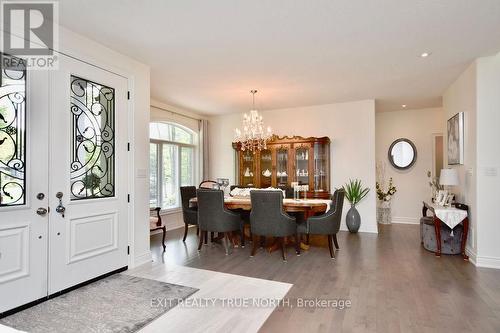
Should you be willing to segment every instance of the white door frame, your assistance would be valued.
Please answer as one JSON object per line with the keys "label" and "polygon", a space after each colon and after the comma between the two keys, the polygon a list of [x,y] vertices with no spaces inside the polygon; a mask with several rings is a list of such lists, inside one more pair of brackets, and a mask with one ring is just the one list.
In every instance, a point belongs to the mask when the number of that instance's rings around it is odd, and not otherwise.
{"label": "white door frame", "polygon": [[440,176],[435,174],[436,166],[436,157],[435,159],[436,151],[435,149],[436,145],[436,137],[440,137],[439,136],[443,137],[443,166],[444,164],[444,153],[445,155],[444,146],[444,138],[443,133],[433,133],[432,136],[432,169],[431,171],[432,177],[438,177]]}

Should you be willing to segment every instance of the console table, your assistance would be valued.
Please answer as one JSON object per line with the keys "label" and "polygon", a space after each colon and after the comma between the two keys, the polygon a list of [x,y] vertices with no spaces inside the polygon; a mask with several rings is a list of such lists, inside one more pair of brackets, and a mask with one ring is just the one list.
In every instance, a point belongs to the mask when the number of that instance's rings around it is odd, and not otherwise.
{"label": "console table", "polygon": [[463,210],[458,209],[454,207],[444,207],[433,204],[430,204],[424,201],[423,206],[422,213],[425,218],[428,210],[433,213],[435,231],[436,235],[437,249],[435,253],[437,257],[441,257],[441,230],[440,226],[441,222],[449,226],[452,230],[457,224],[463,223],[463,230],[461,242],[461,253],[465,261],[469,259],[465,252],[465,249],[468,232],[468,212]]}

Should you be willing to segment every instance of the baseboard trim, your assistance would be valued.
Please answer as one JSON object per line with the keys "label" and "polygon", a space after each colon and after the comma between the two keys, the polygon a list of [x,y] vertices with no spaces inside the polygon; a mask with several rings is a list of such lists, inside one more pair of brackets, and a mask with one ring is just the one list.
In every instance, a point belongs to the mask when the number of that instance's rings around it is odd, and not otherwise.
{"label": "baseboard trim", "polygon": [[140,255],[134,257],[134,261],[133,266],[132,268],[148,263],[152,261],[152,255],[151,251],[148,251]]}
{"label": "baseboard trim", "polygon": [[500,269],[500,258],[496,257],[480,256],[476,256],[475,265],[478,267]]}
{"label": "baseboard trim", "polygon": [[[363,233],[369,233],[378,234],[378,229],[364,229],[361,227],[358,231],[358,232]],[[340,231],[344,231],[349,232],[349,231],[345,226],[341,226],[340,229]]]}
{"label": "baseboard trim", "polygon": [[477,256],[475,252],[471,247],[467,246],[466,247],[465,252],[469,258],[469,262],[470,262],[475,266],[477,266]]}
{"label": "baseboard trim", "polygon": [[409,217],[392,217],[392,223],[401,224],[418,224],[420,223],[419,218]]}

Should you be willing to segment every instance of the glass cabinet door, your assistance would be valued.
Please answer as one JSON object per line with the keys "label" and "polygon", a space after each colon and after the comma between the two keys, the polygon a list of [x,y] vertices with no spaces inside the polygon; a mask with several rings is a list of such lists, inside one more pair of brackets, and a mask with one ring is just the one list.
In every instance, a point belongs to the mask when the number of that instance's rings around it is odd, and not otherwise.
{"label": "glass cabinet door", "polygon": [[260,169],[259,167],[260,175],[260,187],[262,188],[266,188],[271,186],[272,182],[272,155],[271,150],[267,149],[265,150],[261,150],[259,156],[259,163]]}
{"label": "glass cabinet door", "polygon": [[314,192],[329,192],[329,144],[316,142],[314,145]]}
{"label": "glass cabinet door", "polygon": [[251,152],[247,150],[243,152],[242,151],[241,164],[242,165],[241,172],[242,172],[241,177],[241,185],[245,186],[249,186],[254,185],[255,159],[255,155]]}
{"label": "glass cabinet door", "polygon": [[299,185],[309,185],[309,147],[305,146],[307,147],[302,147],[296,148],[295,153],[295,178]]}
{"label": "glass cabinet door", "polygon": [[288,167],[288,152],[289,152],[287,148],[278,148],[276,151],[276,185],[279,186],[287,186],[289,177],[288,172],[289,172]]}

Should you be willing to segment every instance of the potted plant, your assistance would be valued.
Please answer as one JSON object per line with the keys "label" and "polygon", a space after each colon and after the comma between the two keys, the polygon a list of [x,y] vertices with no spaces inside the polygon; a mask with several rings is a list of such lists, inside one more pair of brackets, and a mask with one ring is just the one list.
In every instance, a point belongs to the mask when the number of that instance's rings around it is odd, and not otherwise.
{"label": "potted plant", "polygon": [[343,186],[345,193],[345,198],[351,203],[351,207],[347,213],[346,218],[346,224],[348,228],[351,233],[356,233],[359,229],[361,222],[361,218],[359,213],[356,208],[356,206],[362,199],[366,197],[370,189],[368,188],[363,188],[360,179],[352,180],[350,179],[348,183]]}
{"label": "potted plant", "polygon": [[90,173],[83,177],[82,181],[85,188],[91,191],[91,196],[95,198],[95,190],[99,188],[100,184],[100,179],[96,174],[92,173]]}

